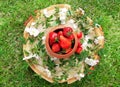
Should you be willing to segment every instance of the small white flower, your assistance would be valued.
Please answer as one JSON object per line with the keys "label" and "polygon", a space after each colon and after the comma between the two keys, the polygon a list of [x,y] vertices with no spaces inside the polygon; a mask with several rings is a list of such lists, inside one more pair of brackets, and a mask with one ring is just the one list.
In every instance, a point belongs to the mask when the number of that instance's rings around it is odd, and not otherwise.
{"label": "small white flower", "polygon": [[61,23],[61,24],[65,24],[66,16],[66,12],[69,10],[65,8],[61,8],[60,10],[59,8],[59,15]]}
{"label": "small white flower", "polygon": [[52,61],[57,60],[57,59],[58,58],[55,57],[51,58]]}
{"label": "small white flower", "polygon": [[88,50],[87,49],[88,44],[87,41],[84,41],[82,45],[82,47],[84,50]]}
{"label": "small white flower", "polygon": [[51,72],[47,69],[45,69],[46,74],[47,72],[48,77],[52,76],[51,75]]}
{"label": "small white flower", "polygon": [[43,13],[45,16],[46,18],[47,16],[47,18],[51,16],[49,14],[46,8],[45,10],[44,8]]}
{"label": "small white flower", "polygon": [[83,73],[81,73],[79,74],[82,79],[85,75],[84,73]]}
{"label": "small white flower", "polygon": [[87,50],[87,47],[91,47],[89,48],[93,47],[92,44],[88,43],[89,40],[94,38],[90,35],[86,35],[84,39],[84,41],[82,45],[82,48],[85,50]]}
{"label": "small white flower", "polygon": [[33,26],[37,23],[34,22],[32,22],[31,25]]}
{"label": "small white flower", "polygon": [[90,45],[87,41],[84,41],[82,45],[82,48],[85,50],[87,50],[87,47],[91,47],[89,48],[93,47],[91,43]]}
{"label": "small white flower", "polygon": [[90,38],[87,34],[85,37],[85,41],[87,41],[87,43]]}
{"label": "small white flower", "polygon": [[97,40],[96,38],[94,41],[95,44],[98,44],[99,42],[98,38]]}
{"label": "small white flower", "polygon": [[63,14],[59,14],[60,20],[65,20],[66,19],[66,15],[62,13]]}
{"label": "small white flower", "polygon": [[45,40],[46,38],[46,36],[44,36],[43,35],[42,40]]}
{"label": "small white flower", "polygon": [[67,23],[71,25],[74,29],[77,29],[78,27],[74,20],[72,19],[68,20]]}
{"label": "small white flower", "polygon": [[85,59],[85,63],[91,66],[95,66],[99,61],[100,60],[96,60],[87,58]]}
{"label": "small white flower", "polygon": [[98,36],[97,39],[100,40],[104,39],[104,36]]}
{"label": "small white flower", "polygon": [[33,58],[39,59],[39,56],[36,54],[32,55],[34,54],[30,54],[29,56],[23,58],[23,60],[27,60]]}
{"label": "small white flower", "polygon": [[63,22],[66,20],[66,14],[64,13],[59,13],[60,21]]}
{"label": "small white flower", "polygon": [[63,13],[65,13],[69,10],[66,8],[60,8],[59,11]]}
{"label": "small white flower", "polygon": [[74,76],[77,80],[81,80],[81,78],[82,78],[86,75],[83,73],[79,73],[81,74],[75,74]]}
{"label": "small white flower", "polygon": [[103,40],[104,38],[104,36],[98,36],[94,41],[95,44],[98,44],[99,42],[99,40]]}
{"label": "small white flower", "polygon": [[40,32],[39,31],[39,30],[34,27],[29,27],[31,28],[26,27],[25,30],[27,32],[31,35],[35,36],[34,37],[38,36]]}
{"label": "small white flower", "polygon": [[74,76],[77,80],[81,80],[80,76],[77,74],[74,75]]}
{"label": "small white flower", "polygon": [[75,24],[73,24],[73,28],[76,29],[79,27]]}
{"label": "small white flower", "polygon": [[71,18],[68,22],[68,23],[73,24],[74,24],[75,21],[72,19]]}

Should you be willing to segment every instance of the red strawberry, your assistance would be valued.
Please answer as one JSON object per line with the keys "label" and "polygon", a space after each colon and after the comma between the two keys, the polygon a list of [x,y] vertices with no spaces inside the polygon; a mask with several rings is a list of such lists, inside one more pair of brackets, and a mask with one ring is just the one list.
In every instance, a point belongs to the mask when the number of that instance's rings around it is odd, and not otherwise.
{"label": "red strawberry", "polygon": [[72,34],[68,37],[70,40],[74,40],[74,35]]}
{"label": "red strawberry", "polygon": [[58,41],[58,34],[55,32],[50,32],[49,35],[49,40],[51,46],[52,44]]}
{"label": "red strawberry", "polygon": [[79,42],[78,43],[78,48],[81,47],[82,44]]}
{"label": "red strawberry", "polygon": [[52,46],[52,51],[55,52],[59,52],[60,50],[60,45],[58,43],[54,43]]}
{"label": "red strawberry", "polygon": [[82,38],[83,34],[82,36],[82,32],[78,32],[80,33],[77,33],[77,37],[78,39]]}
{"label": "red strawberry", "polygon": [[64,27],[63,30],[63,34],[65,37],[69,37],[72,33],[73,31],[71,27]]}
{"label": "red strawberry", "polygon": [[77,48],[76,53],[80,54],[82,50],[82,47],[78,47],[80,48]]}
{"label": "red strawberry", "polygon": [[72,43],[71,42],[69,39],[61,35],[60,38],[60,42],[59,40],[60,45],[63,49],[67,49],[70,48]]}
{"label": "red strawberry", "polygon": [[58,37],[60,37],[60,35],[63,35],[63,32],[61,31],[58,32]]}

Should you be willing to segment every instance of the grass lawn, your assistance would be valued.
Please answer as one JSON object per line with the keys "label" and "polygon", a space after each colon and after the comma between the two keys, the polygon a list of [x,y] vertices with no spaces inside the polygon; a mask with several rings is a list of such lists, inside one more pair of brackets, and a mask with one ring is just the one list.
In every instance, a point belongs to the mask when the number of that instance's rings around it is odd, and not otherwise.
{"label": "grass lawn", "polygon": [[[120,87],[120,0],[0,0],[0,87]],[[22,47],[22,41],[23,33],[25,26],[23,25],[25,20],[32,14],[34,14],[34,10],[44,8],[54,4],[59,4],[62,3],[66,3],[72,5],[73,8],[77,8],[80,7],[84,9],[87,15],[93,19],[95,23],[100,23],[98,24],[102,25],[105,37],[105,46],[101,54],[101,58],[100,63],[96,68],[91,75],[87,76],[83,79],[72,84],[68,85],[66,83],[62,84],[52,84],[46,81],[38,76],[31,70],[26,62],[22,60],[23,56]]]}

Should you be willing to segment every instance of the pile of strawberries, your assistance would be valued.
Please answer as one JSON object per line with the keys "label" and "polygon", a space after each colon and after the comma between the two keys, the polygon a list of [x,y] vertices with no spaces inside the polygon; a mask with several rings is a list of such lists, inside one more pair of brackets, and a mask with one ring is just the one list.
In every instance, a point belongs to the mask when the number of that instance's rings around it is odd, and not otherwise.
{"label": "pile of strawberries", "polygon": [[[74,46],[75,42],[75,38],[73,34],[73,29],[70,27],[65,27],[61,29],[59,29],[57,30],[49,33],[49,44],[53,52],[63,54],[69,53],[72,49]],[[76,54],[77,52],[78,54],[82,51],[82,47],[80,46],[83,45],[79,42],[78,41],[78,46],[76,50]],[[81,39],[82,37],[82,32],[80,32],[76,34],[78,39]]]}

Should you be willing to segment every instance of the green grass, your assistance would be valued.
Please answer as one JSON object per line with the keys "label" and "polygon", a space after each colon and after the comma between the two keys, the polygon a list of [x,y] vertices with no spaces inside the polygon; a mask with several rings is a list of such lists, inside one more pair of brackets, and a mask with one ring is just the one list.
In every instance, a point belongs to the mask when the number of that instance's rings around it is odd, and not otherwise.
{"label": "green grass", "polygon": [[[120,87],[120,0],[0,0],[0,87]],[[22,60],[23,56],[22,47],[22,39],[23,33],[25,26],[23,25],[25,20],[32,14],[33,14],[34,10],[44,8],[54,4],[59,4],[62,3],[66,3],[72,5],[73,9],[74,8],[82,7],[85,10],[86,14],[90,17],[96,22],[102,25],[105,37],[105,46],[103,50],[102,51],[100,63],[96,68],[91,75],[85,77],[85,78],[70,85],[65,84],[67,83],[61,84],[52,84],[46,81],[38,76],[31,70],[26,62]]]}

